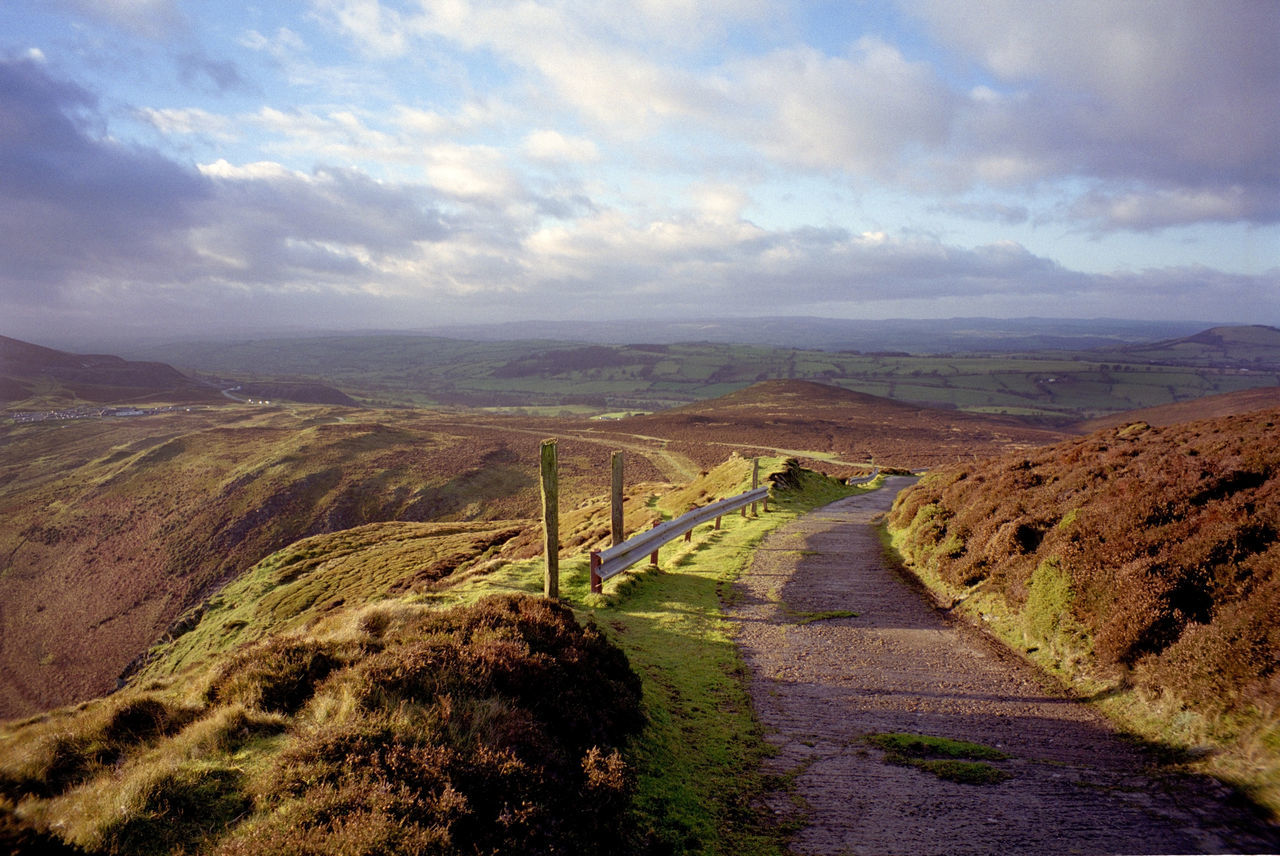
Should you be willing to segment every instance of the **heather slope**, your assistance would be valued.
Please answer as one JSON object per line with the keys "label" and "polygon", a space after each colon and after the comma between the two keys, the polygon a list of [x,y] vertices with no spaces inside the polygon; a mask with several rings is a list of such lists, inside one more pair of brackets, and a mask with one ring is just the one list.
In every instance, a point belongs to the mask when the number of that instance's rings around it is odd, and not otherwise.
{"label": "heather slope", "polygon": [[[0,603],[0,716],[22,715],[110,690],[124,667],[165,633],[181,614],[205,601],[228,581],[269,554],[301,538],[384,521],[436,522],[526,519],[537,516],[537,438],[498,423],[458,425],[431,415],[297,407],[290,410],[228,406],[148,417],[0,425],[5,454],[0,466],[0,572],[6,584]],[[608,489],[607,451],[590,444],[566,442],[562,447],[566,499],[575,502]],[[628,470],[635,482],[652,479],[657,472],[637,456]]]}
{"label": "heather slope", "polygon": [[[465,412],[357,410],[320,406],[252,407],[230,403],[148,416],[0,424],[0,572],[6,583],[0,602],[0,716],[22,715],[108,691],[130,663],[231,579],[296,540],[379,523],[522,522],[502,547],[505,558],[528,557],[540,548],[536,532],[539,440],[559,436],[566,549],[580,550],[587,541],[607,537],[607,526],[590,522],[608,488],[610,452],[626,450],[626,484],[642,495],[650,482],[685,482],[733,455],[792,455],[843,476],[865,473],[868,461],[909,467],[1045,442],[1062,435],[997,419],[914,407],[821,384],[782,381],[760,384],[719,401],[664,416],[610,421],[553,421]],[[632,529],[649,523],[641,505],[631,504]]]}
{"label": "heather slope", "polygon": [[1275,619],[1280,607],[1280,410],[1263,411],[1160,428],[1137,422],[1024,454],[939,469],[900,497],[889,519],[897,543],[907,560],[944,595],[1003,634],[1006,639],[1085,688],[1110,696],[1112,709],[1126,716],[1130,727],[1172,743],[1213,746],[1212,768],[1254,789],[1274,807],[1280,804],[1280,626]]}

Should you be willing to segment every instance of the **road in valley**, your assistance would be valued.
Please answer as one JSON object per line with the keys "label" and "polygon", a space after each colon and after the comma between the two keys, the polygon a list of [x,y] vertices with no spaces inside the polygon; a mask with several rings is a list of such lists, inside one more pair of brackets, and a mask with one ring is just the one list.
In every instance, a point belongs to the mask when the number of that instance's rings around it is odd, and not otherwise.
{"label": "road in valley", "polygon": [[[1153,773],[1143,750],[1119,738],[1090,707],[1063,694],[1039,673],[976,630],[944,616],[885,562],[874,522],[910,478],[891,478],[881,490],[839,501],[775,530],[757,550],[751,569],[738,583],[730,613],[737,626],[737,640],[751,673],[751,695],[769,740],[778,749],[765,768],[792,786],[769,797],[769,808],[782,819],[798,817],[804,824],[791,843],[797,854],[994,854],[1227,853],[1280,851],[1280,840],[1231,803],[1226,787],[1208,778]],[[1001,749],[1009,759],[989,762],[1010,777],[999,784],[959,784],[917,768],[890,763],[866,735],[905,732],[976,742]],[[858,616],[810,620],[830,611],[855,611]]]}

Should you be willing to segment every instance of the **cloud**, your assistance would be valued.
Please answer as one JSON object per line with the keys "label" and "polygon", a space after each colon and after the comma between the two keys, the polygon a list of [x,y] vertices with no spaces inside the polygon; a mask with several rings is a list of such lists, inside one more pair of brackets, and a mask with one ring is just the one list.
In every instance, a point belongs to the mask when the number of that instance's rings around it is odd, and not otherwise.
{"label": "cloud", "polygon": [[6,298],[47,303],[58,299],[68,280],[89,269],[99,276],[128,276],[151,264],[170,268],[184,261],[178,235],[192,222],[194,206],[210,195],[209,185],[197,172],[181,167],[150,150],[125,146],[91,133],[96,102],[86,90],[49,77],[42,67],[26,61],[0,62],[0,209],[0,254],[6,261],[0,280]]}
{"label": "cloud", "polygon": [[230,61],[213,59],[200,52],[183,52],[177,59],[180,79],[186,84],[201,90],[214,93],[241,92],[252,92],[256,88],[243,77],[235,63]]}
{"label": "cloud", "polygon": [[[911,0],[905,4],[919,15],[938,39],[988,70],[999,86],[975,88],[956,135],[953,174],[965,169],[973,180],[1022,182],[1075,177],[1125,185],[1120,189],[1104,188],[1070,211],[1088,213],[1103,228],[1152,228],[1208,221],[1275,222],[1280,200],[1280,75],[1280,18],[1273,4],[1238,0],[1208,4],[1192,0],[1107,4],[1078,0],[1041,4],[994,0],[978,8],[946,0]],[[1111,214],[1099,215],[1098,195],[1111,198]],[[1171,203],[1163,213],[1138,211],[1161,202]]]}
{"label": "cloud", "polygon": [[1249,188],[1238,185],[1195,188],[1191,187],[1119,192],[1095,191],[1078,199],[1071,209],[1072,218],[1092,223],[1100,230],[1119,228],[1141,231],[1151,231],[1190,223],[1235,222],[1280,222],[1280,194],[1263,188]]}
{"label": "cloud", "polygon": [[[878,39],[862,38],[845,57],[832,57],[810,47],[790,48],[738,63],[728,70],[742,115],[750,117],[750,123],[737,126],[737,132],[783,163],[863,174],[895,173],[913,151],[940,147],[948,138],[956,102],[926,63],[907,61],[896,48]],[[721,118],[727,124],[736,124],[732,115]]]}
{"label": "cloud", "polygon": [[534,160],[555,163],[591,163],[599,160],[599,152],[595,144],[589,139],[566,136],[557,131],[549,129],[541,129],[529,133],[524,140],[523,147],[527,156]]}
{"label": "cloud", "polygon": [[144,38],[155,40],[162,40],[188,27],[177,0],[51,0],[57,4],[91,19],[98,20]]}

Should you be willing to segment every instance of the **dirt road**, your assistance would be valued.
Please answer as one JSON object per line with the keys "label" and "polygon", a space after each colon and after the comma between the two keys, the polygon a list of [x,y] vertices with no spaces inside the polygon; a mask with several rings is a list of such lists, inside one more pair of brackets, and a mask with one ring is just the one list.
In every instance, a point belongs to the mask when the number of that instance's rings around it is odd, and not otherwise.
{"label": "dirt road", "polygon": [[[1143,751],[1117,737],[1090,708],[1063,695],[1027,665],[972,629],[945,617],[885,565],[873,523],[909,479],[891,479],[883,490],[834,503],[775,531],[759,548],[750,571],[740,582],[730,614],[738,623],[738,641],[752,675],[751,694],[776,752],[766,769],[791,784],[770,797],[771,811],[804,822],[791,847],[802,854],[1061,854],[1278,852],[1280,840],[1252,823],[1220,784],[1201,777],[1151,776]],[[987,762],[1010,777],[995,784],[961,784],[915,767],[885,762],[886,753],[866,739],[876,733],[912,733],[975,742],[1002,750],[1009,758]],[[856,617],[823,617],[835,611],[856,611]]]}

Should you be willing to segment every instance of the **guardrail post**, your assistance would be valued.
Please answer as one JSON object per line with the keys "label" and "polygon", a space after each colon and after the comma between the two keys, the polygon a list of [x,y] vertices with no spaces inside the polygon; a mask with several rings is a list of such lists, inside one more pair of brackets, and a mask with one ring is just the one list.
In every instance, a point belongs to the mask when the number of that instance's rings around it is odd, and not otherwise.
{"label": "guardrail post", "polygon": [[590,590],[592,593],[601,594],[603,590],[603,581],[599,575],[601,564],[600,551],[591,551],[590,556]]}
{"label": "guardrail post", "polygon": [[544,440],[541,446],[541,489],[543,516],[545,562],[544,597],[551,599],[559,599],[558,587],[559,566],[558,562],[559,544],[558,521],[558,457],[556,440]]}
{"label": "guardrail post", "polygon": [[[650,565],[656,568],[659,564],[659,550],[655,549],[650,556]],[[656,529],[661,525],[661,521],[654,521],[652,528]]]}

